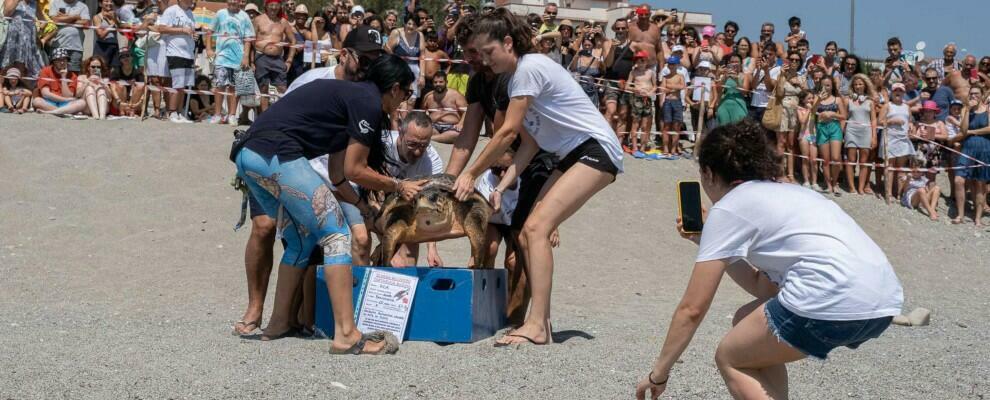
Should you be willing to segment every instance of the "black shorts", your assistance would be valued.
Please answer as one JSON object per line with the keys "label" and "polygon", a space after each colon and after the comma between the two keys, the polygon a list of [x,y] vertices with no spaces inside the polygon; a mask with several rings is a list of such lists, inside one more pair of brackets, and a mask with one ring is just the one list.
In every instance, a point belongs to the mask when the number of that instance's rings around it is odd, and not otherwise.
{"label": "black shorts", "polygon": [[168,56],[167,59],[168,70],[177,69],[195,69],[195,60],[181,57],[171,56]]}
{"label": "black shorts", "polygon": [[556,155],[541,150],[533,159],[527,167],[520,175],[520,181],[519,194],[517,204],[511,216],[511,229],[520,231],[533,207],[538,196],[544,185],[552,174],[557,164]]}
{"label": "black shorts", "polygon": [[248,194],[249,200],[249,207],[250,217],[252,220],[256,217],[262,215],[266,215],[264,210],[253,194],[249,190]]}
{"label": "black shorts", "polygon": [[614,176],[618,175],[618,168],[611,160],[608,154],[599,142],[595,138],[590,138],[573,150],[561,160],[555,169],[565,172],[571,167],[579,162],[600,171],[608,173]]}

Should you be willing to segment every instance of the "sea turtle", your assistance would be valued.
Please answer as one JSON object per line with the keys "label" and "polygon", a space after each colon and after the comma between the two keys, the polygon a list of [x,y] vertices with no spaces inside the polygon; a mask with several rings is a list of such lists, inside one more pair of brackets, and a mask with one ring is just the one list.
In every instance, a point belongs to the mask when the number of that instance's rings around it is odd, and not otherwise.
{"label": "sea turtle", "polygon": [[374,253],[374,261],[376,265],[389,266],[398,245],[438,241],[467,236],[471,246],[472,264],[468,267],[475,268],[484,266],[487,255],[484,240],[487,226],[492,210],[487,201],[477,192],[473,193],[464,201],[457,201],[452,190],[455,177],[447,174],[436,174],[423,178],[428,181],[412,201],[406,201],[397,193],[391,193],[386,197],[374,222],[375,231],[379,234],[381,243]]}

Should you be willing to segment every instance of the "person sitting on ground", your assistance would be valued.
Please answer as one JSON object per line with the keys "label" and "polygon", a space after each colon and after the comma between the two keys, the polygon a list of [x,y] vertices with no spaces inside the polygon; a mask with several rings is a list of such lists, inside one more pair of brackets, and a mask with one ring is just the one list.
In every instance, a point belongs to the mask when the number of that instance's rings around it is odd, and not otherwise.
{"label": "person sitting on ground", "polygon": [[[213,102],[214,108],[210,122],[224,124],[228,123],[236,124],[237,98],[234,91],[236,73],[250,69],[250,43],[254,36],[253,24],[247,14],[240,9],[241,5],[241,0],[228,0],[227,7],[217,12],[212,24],[204,38],[207,56],[214,63],[213,76],[214,98]],[[222,111],[225,102],[227,113]]]}
{"label": "person sitting on ground", "polygon": [[660,87],[660,91],[664,98],[662,109],[663,115],[662,136],[663,154],[676,157],[682,155],[679,141],[681,128],[684,121],[683,111],[684,107],[681,98],[681,92],[686,88],[686,82],[683,76],[678,72],[679,57],[673,56],[667,59],[668,73],[663,76]]}
{"label": "person sitting on ground", "polygon": [[84,99],[90,113],[90,116],[96,119],[105,119],[109,111],[109,102],[111,90],[109,84],[109,74],[110,68],[106,61],[100,56],[94,55],[85,60],[83,64],[83,73],[78,76],[78,82],[76,90],[76,96]]}
{"label": "person sitting on ground", "polygon": [[903,190],[901,201],[902,205],[910,209],[914,209],[921,205],[925,210],[932,221],[938,221],[938,216],[937,209],[940,190],[934,179],[930,180],[928,176],[932,174],[932,169],[926,170],[924,167],[926,161],[923,155],[919,154],[910,160],[909,166],[912,170],[910,173],[910,178]]}
{"label": "person sitting on ground", "polygon": [[15,65],[7,67],[3,75],[3,83],[0,89],[0,98],[3,98],[0,102],[0,109],[3,109],[11,113],[22,114],[27,111],[31,104],[32,96],[31,90],[25,85],[25,81],[21,79],[22,74],[21,67]]}
{"label": "person sitting on ground", "polygon": [[57,49],[52,52],[52,64],[43,68],[40,72],[36,88],[40,93],[32,101],[35,110],[40,112],[59,115],[70,115],[79,113],[85,110],[87,106],[86,101],[76,97],[77,82],[78,74],[68,70],[69,62],[69,52],[63,49]]}
{"label": "person sitting on ground", "polygon": [[[668,379],[678,376],[671,371],[689,344],[710,307],[725,274],[757,299],[736,310],[731,328],[715,349],[715,363],[732,397],[739,399],[763,398],[788,399],[787,364],[810,356],[823,361],[836,347],[856,348],[882,334],[901,311],[904,290],[882,249],[836,203],[804,187],[776,182],[783,172],[781,156],[767,138],[773,134],[753,120],[715,128],[701,140],[696,153],[702,187],[714,205],[708,213],[700,234],[685,232],[679,217],[676,224],[681,236],[700,245],[688,286],[671,320],[663,346],[650,372],[636,385],[636,398],[657,398],[668,386]],[[767,207],[767,198],[773,198],[775,206]]]}
{"label": "person sitting on ground", "polygon": [[632,146],[631,150],[634,157],[639,158],[645,157],[648,150],[649,139],[653,117],[653,106],[656,96],[656,75],[653,68],[648,66],[649,55],[643,50],[639,50],[634,56],[635,65],[628,76],[626,89],[633,92],[631,101],[630,112],[632,119],[630,132]]}
{"label": "person sitting on ground", "polygon": [[433,82],[434,90],[426,95],[423,100],[423,106],[429,113],[436,131],[433,140],[439,143],[452,144],[463,129],[464,111],[468,105],[465,97],[458,92],[447,89],[446,74],[439,70],[434,77]]}
{"label": "person sitting on ground", "polygon": [[204,121],[212,121],[214,116],[214,109],[213,96],[202,92],[211,92],[210,79],[205,76],[201,75],[197,77],[195,88],[196,92],[190,95],[189,100],[189,115],[187,116],[190,120],[199,122]]}
{"label": "person sitting on ground", "polygon": [[139,69],[134,66],[132,60],[132,54],[128,47],[124,47],[119,50],[119,57],[121,61],[121,65],[113,68],[110,75],[111,81],[112,97],[111,110],[117,112],[112,114],[130,117],[134,117],[141,112],[140,108],[143,103],[146,88],[144,76]]}

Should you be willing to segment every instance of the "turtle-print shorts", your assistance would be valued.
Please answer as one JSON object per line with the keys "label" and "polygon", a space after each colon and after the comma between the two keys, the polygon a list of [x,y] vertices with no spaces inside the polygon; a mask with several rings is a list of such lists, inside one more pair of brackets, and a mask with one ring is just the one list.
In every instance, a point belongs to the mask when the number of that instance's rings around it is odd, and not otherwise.
{"label": "turtle-print shorts", "polygon": [[239,176],[248,186],[250,191],[266,214],[275,219],[284,241],[285,249],[281,263],[301,268],[306,268],[313,249],[318,245],[322,247],[325,265],[352,264],[350,232],[343,211],[331,191],[305,158],[301,157],[287,162],[280,161],[277,155],[268,160],[248,148],[242,148],[235,159]]}

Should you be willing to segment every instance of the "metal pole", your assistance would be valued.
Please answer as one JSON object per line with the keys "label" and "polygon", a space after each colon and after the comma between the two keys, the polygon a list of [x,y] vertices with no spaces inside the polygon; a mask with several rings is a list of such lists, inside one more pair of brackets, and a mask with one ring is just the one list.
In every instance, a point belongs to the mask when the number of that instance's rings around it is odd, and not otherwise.
{"label": "metal pole", "polygon": [[855,31],[855,0],[850,0],[850,31],[849,52],[855,54],[855,43],[854,39]]}

